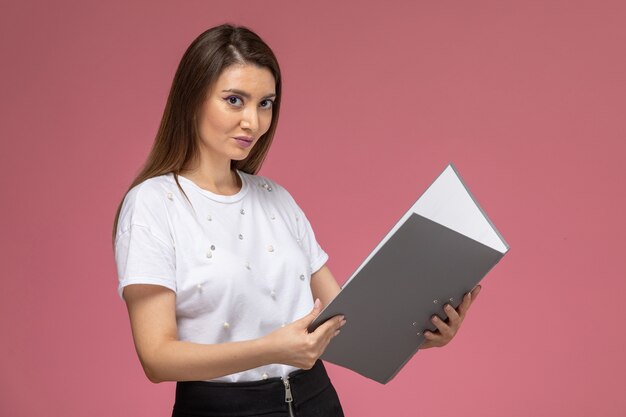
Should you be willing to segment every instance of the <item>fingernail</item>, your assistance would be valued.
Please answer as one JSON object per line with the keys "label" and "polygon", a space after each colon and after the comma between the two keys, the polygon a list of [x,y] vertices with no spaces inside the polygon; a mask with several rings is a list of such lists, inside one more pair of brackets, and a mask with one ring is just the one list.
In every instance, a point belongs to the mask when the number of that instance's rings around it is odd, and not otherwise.
{"label": "fingernail", "polygon": [[452,308],[451,305],[450,306],[449,304],[445,306],[445,310],[447,311],[451,311]]}
{"label": "fingernail", "polygon": [[342,327],[346,324],[346,320],[345,319],[341,321],[340,326],[341,327]]}

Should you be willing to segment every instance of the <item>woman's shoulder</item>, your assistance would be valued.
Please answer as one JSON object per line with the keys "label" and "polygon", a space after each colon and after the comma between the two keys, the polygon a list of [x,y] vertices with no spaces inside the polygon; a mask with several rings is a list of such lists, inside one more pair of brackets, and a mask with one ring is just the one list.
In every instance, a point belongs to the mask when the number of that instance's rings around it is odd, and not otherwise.
{"label": "woman's shoulder", "polygon": [[274,180],[262,175],[256,174],[250,174],[242,171],[238,171],[248,182],[252,186],[263,188],[271,188],[270,192],[271,191],[277,190],[280,192],[286,192],[287,190],[280,184]]}
{"label": "woman's shoulder", "polygon": [[301,209],[291,193],[281,184],[274,180],[264,176],[255,174],[255,175],[240,172],[244,177],[251,189],[257,190],[253,193],[250,193],[256,196],[254,198],[260,198],[264,201],[291,212],[297,213],[301,212]]}
{"label": "woman's shoulder", "polygon": [[280,184],[274,180],[262,175],[254,174],[250,174],[242,171],[238,171],[242,176],[248,183],[251,188],[259,190],[268,192],[275,196],[279,198],[291,198],[291,196],[285,187]]}
{"label": "woman's shoulder", "polygon": [[149,178],[136,185],[129,190],[126,197],[132,200],[143,199],[162,199],[163,197],[167,198],[168,194],[172,190],[172,186],[176,186],[175,181],[172,174],[165,174]]}
{"label": "woman's shoulder", "polygon": [[160,224],[167,221],[168,213],[168,202],[172,202],[176,184],[171,174],[166,174],[147,179],[134,186],[128,191],[123,200],[118,223],[118,232],[122,233],[132,225],[154,226],[156,224]]}

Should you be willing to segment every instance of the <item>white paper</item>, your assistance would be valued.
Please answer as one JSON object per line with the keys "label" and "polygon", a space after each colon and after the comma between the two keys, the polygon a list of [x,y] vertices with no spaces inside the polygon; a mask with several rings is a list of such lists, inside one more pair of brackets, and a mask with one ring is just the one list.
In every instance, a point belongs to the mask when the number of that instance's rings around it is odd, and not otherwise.
{"label": "white paper", "polygon": [[502,253],[506,253],[509,247],[486,216],[450,163],[446,168],[396,224],[385,237],[362,263],[344,285],[352,279],[358,273],[386,242],[404,223],[411,215],[415,213],[475,240]]}

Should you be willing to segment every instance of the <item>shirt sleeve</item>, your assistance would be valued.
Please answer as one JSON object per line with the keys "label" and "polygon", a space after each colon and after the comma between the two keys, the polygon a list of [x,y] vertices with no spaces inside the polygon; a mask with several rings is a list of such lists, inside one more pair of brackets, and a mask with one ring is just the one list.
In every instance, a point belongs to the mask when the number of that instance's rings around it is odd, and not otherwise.
{"label": "shirt sleeve", "polygon": [[317,240],[311,224],[303,211],[287,190],[282,187],[280,187],[283,191],[295,220],[295,228],[298,240],[305,254],[309,260],[309,265],[311,269],[311,275],[317,271],[328,261],[329,257],[327,253],[323,250]]}
{"label": "shirt sleeve", "polygon": [[149,284],[160,285],[176,292],[175,250],[169,227],[169,222],[166,208],[162,201],[164,196],[156,195],[148,189],[142,189],[141,183],[127,194],[121,208],[115,240],[115,258],[118,275],[118,295],[123,298],[123,290],[125,286],[132,284]]}

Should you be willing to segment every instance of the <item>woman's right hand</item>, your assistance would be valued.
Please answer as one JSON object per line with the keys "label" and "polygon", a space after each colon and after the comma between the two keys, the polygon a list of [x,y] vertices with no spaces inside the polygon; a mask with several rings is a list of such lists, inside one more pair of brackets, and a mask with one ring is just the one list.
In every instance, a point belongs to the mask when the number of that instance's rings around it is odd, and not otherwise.
{"label": "woman's right hand", "polygon": [[322,355],[331,339],[339,333],[341,327],[347,322],[342,315],[333,317],[322,324],[314,332],[310,333],[306,330],[310,324],[320,313],[322,309],[321,302],[317,299],[311,312],[305,316],[267,335],[266,338],[271,345],[277,356],[277,363],[289,365],[303,369],[308,369],[312,368],[318,358]]}

